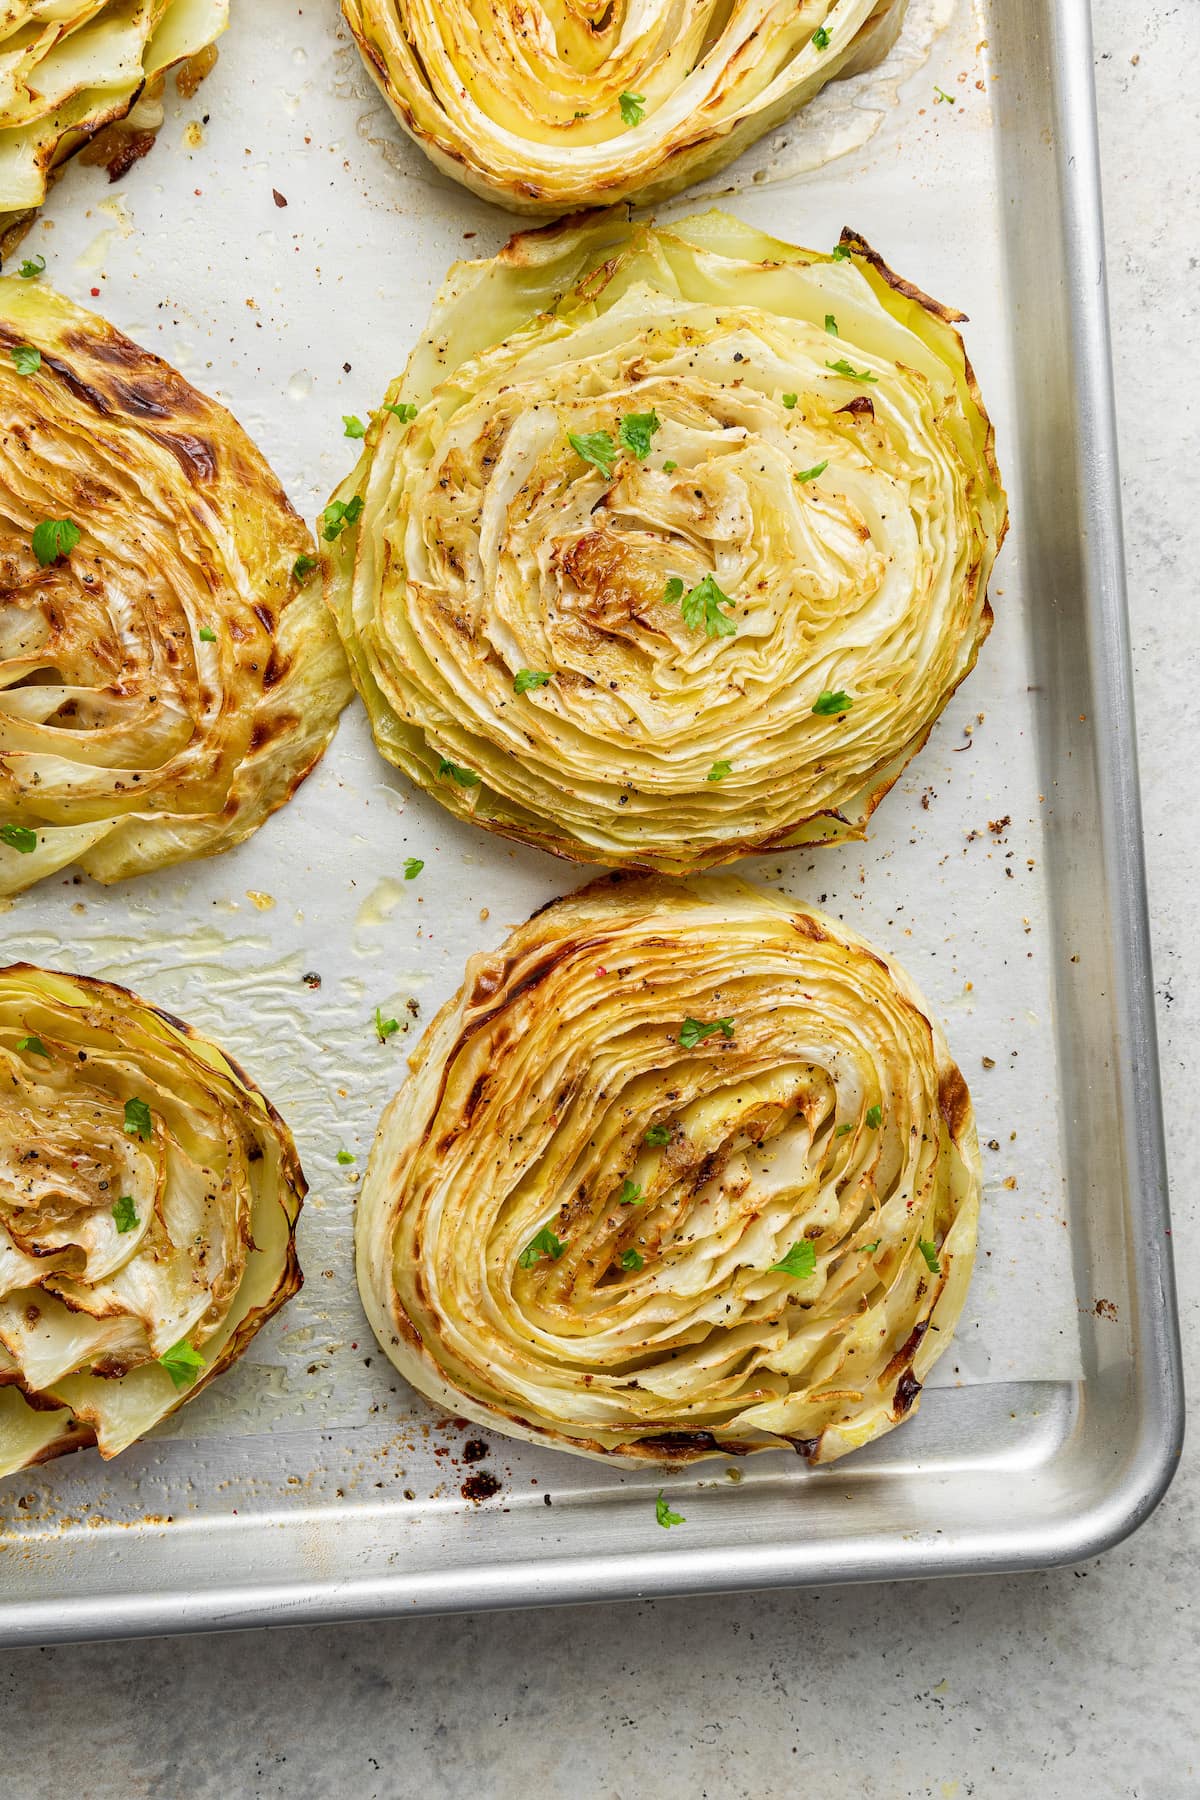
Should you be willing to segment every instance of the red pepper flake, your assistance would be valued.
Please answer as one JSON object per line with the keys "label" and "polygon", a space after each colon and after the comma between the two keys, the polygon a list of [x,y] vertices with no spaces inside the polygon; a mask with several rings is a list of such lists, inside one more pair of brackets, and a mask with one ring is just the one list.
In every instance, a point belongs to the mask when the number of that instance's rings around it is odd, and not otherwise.
{"label": "red pepper flake", "polygon": [[605,966],[599,966],[596,970],[597,977],[602,977],[607,974],[607,970]]}
{"label": "red pepper flake", "polygon": [[287,198],[277,190],[273,188],[272,193],[274,202],[277,208],[286,208],[288,204]]}
{"label": "red pepper flake", "polygon": [[95,286],[90,289],[90,293],[92,297],[99,297],[101,291],[98,286]]}

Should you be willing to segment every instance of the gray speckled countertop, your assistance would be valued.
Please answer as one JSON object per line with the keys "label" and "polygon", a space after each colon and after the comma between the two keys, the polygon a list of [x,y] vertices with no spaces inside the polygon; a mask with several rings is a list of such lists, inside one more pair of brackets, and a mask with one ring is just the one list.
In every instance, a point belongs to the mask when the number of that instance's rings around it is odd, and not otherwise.
{"label": "gray speckled countertop", "polygon": [[[1200,1566],[1200,1471],[1190,1458],[1157,1513],[1135,1538],[1095,1564],[1045,1575],[228,1636],[0,1654],[0,1791],[16,1800],[75,1794],[94,1800],[371,1800],[551,1796],[630,1800],[667,1793],[767,1800],[794,1795],[1058,1800],[1091,1789],[1102,1800],[1188,1800],[1200,1793],[1196,1718],[1200,1649],[1192,1607]],[[1200,866],[1195,822],[1179,808],[1180,770],[1200,757],[1197,641],[1178,627],[1198,607],[1200,433],[1192,390],[1200,365],[1194,228],[1200,205],[1195,129],[1200,4],[1094,0],[1131,596],[1167,1123],[1186,1352],[1195,1369],[1200,1260],[1194,1185],[1187,1157],[1200,1081],[1200,985],[1190,947]]]}

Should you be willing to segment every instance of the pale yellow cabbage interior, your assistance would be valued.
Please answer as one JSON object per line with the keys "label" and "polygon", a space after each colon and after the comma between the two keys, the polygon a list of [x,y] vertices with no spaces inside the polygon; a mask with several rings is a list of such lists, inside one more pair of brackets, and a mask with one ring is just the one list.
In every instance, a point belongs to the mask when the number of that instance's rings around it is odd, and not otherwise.
{"label": "pale yellow cabbage interior", "polygon": [[[94,1436],[102,1455],[115,1456],[234,1359],[260,1325],[300,1285],[292,1238],[305,1184],[289,1133],[261,1095],[217,1049],[120,988],[19,964],[0,974],[0,1475]],[[205,1366],[194,1385],[179,1388],[157,1359],[183,1341],[199,1353]],[[153,1130],[147,1142],[125,1130],[125,1104],[140,1099],[149,1107]],[[122,1232],[115,1206],[128,1199],[137,1223]]]}
{"label": "pale yellow cabbage interior", "polygon": [[[824,1462],[888,1430],[914,1410],[927,1371],[948,1346],[973,1267],[981,1175],[970,1098],[937,1026],[904,971],[839,923],[725,876],[672,885],[654,879],[605,879],[533,917],[496,954],[473,958],[463,987],[432,1024],[379,1128],[356,1218],[359,1286],[378,1340],[404,1377],[439,1403],[502,1431],[593,1456],[669,1460],[790,1443]],[[523,1268],[520,1254],[546,1229],[564,1248]],[[797,1277],[777,1267],[798,1244],[811,1247],[812,1272]],[[685,1021],[729,1025],[686,1043]]]}
{"label": "pale yellow cabbage interior", "polygon": [[[72,861],[103,882],[229,848],[253,831],[285,800],[323,752],[352,690],[342,653],[313,578],[297,579],[293,567],[314,545],[271,471],[232,416],[101,320],[34,281],[0,278],[0,786],[0,824],[35,836],[32,850],[0,841],[0,895],[15,893]],[[57,564],[41,566],[31,543],[41,520],[76,522],[81,542]],[[39,351],[40,367],[22,376],[11,354],[24,345]]]}
{"label": "pale yellow cabbage interior", "polygon": [[372,73],[402,126],[440,168],[470,188],[517,211],[545,214],[629,199],[658,199],[724,166],[747,145],[811,100],[828,82],[874,65],[886,54],[901,27],[905,0],[494,0],[342,0],[342,9]]}
{"label": "pale yellow cabbage interior", "polygon": [[[452,269],[427,331],[386,401],[419,408],[411,423],[384,409],[374,416],[360,460],[333,499],[362,513],[324,546],[328,594],[382,753],[459,815],[575,859],[688,871],[753,851],[860,836],[871,810],[915,752],[975,658],[992,620],[985,587],[1007,520],[987,419],[951,318],[892,278],[857,239],[843,258],[795,248],[716,212],[655,229],[607,213],[516,238],[498,257]],[[736,637],[690,628],[666,584],[690,590],[709,576],[729,598]],[[653,413],[658,425],[645,458],[620,448],[621,419]],[[585,462],[569,444],[600,433],[617,448],[610,475]],[[850,709],[814,713],[821,694],[848,693]],[[551,677],[523,694],[513,689],[522,668]]]}

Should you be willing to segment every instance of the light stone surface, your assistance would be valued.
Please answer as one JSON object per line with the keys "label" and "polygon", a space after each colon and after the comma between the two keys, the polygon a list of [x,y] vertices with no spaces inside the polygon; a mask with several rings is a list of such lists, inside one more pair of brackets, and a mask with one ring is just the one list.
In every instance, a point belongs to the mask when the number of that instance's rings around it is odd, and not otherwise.
{"label": "light stone surface", "polygon": [[[1199,1471],[1188,1458],[1169,1495],[1141,1534],[1095,1564],[1042,1576],[917,1584],[33,1651],[0,1655],[0,1791],[16,1800],[75,1794],[98,1800],[468,1800],[555,1796],[631,1800],[663,1794],[757,1800],[796,1795],[1060,1800],[1092,1791],[1100,1800],[1189,1800],[1200,1793],[1196,1722],[1200,1653],[1192,1605],[1200,1572]],[[1200,1252],[1194,1179],[1187,1156],[1200,1086],[1200,988],[1192,945],[1200,860],[1194,819],[1178,802],[1200,752],[1197,573],[1200,566],[1200,453],[1196,222],[1200,215],[1194,70],[1200,65],[1200,4],[1094,0],[1129,564],[1167,1126],[1174,1180],[1175,1236],[1189,1373],[1196,1367]]]}

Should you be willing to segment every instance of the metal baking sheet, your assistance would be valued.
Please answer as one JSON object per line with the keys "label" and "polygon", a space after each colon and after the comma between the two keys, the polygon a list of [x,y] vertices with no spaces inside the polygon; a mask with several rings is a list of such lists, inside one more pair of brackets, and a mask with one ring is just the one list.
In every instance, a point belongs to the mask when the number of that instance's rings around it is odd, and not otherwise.
{"label": "metal baking sheet", "polygon": [[[418,1032],[474,951],[585,874],[456,824],[377,759],[356,706],[322,767],[258,836],[233,854],[112,890],[60,877],[0,914],[0,952],[120,979],[214,1034],[249,1068],[293,1125],[312,1188],[299,1235],[307,1286],[238,1365],[154,1438],[107,1465],[91,1451],[13,1478],[0,1491],[0,1640],[17,1642],[781,1584],[1039,1566],[1091,1554],[1132,1528],[1163,1492],[1179,1449],[1181,1395],[1158,1099],[1125,618],[1086,0],[912,0],[904,36],[882,72],[829,88],[809,112],[754,149],[703,195],[801,243],[832,244],[844,223],[862,231],[902,273],[971,314],[967,342],[995,420],[1014,521],[992,590],[998,623],[977,670],[874,822],[869,844],[744,864],[747,874],[838,913],[902,957],[939,1013],[976,1098],[988,1177],[977,1275],[962,1327],[913,1423],[863,1452],[816,1473],[783,1454],[703,1466],[666,1483],[687,1526],[661,1532],[648,1479],[511,1442],[442,1415],[408,1390],[373,1343],[354,1292],[351,1242],[355,1189],[379,1111],[404,1075],[405,1034],[380,1045],[370,1024],[377,1002]],[[192,101],[172,99],[160,144],[118,189],[73,168],[29,241],[55,281],[230,403],[310,516],[350,462],[340,414],[366,412],[403,361],[450,261],[497,248],[512,222],[435,174],[393,125],[330,6],[305,10],[264,0],[238,6],[216,70]],[[417,882],[399,879],[410,855],[426,860]]]}

